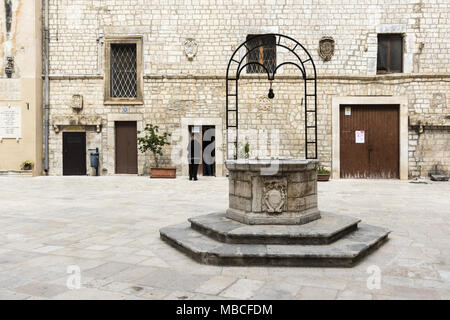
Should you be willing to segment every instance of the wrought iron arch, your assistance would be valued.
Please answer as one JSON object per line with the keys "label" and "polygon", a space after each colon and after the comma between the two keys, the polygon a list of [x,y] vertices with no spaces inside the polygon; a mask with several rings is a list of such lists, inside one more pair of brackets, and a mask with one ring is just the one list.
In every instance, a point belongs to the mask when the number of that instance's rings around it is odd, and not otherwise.
{"label": "wrought iron arch", "polygon": [[[293,65],[298,68],[301,72],[304,83],[305,142],[305,159],[317,159],[317,77],[315,64],[310,54],[305,47],[296,40],[288,36],[274,33],[257,35],[247,40],[237,47],[230,59],[227,67],[226,82],[226,158],[230,159],[229,145],[233,145],[235,150],[233,158],[238,158],[238,141],[239,137],[238,132],[239,127],[238,118],[239,107],[238,86],[242,71],[249,65],[259,65],[266,72],[268,81],[273,81],[279,68],[285,65]],[[251,52],[260,48],[263,44],[258,45],[250,48],[247,44],[251,41],[265,36],[275,36],[275,46],[283,48],[294,55],[298,63],[292,62],[283,62],[276,66],[272,73],[262,63],[251,61],[247,63],[247,58]],[[236,58],[239,51],[244,48],[246,49],[246,53],[240,58]],[[296,50],[300,50],[306,54],[306,59],[302,60]],[[308,74],[306,66],[307,62],[311,64],[312,74]],[[237,64],[235,74],[231,74],[231,68],[233,64]],[[234,113],[235,124],[230,124],[230,117]],[[234,108],[230,108],[230,99],[235,99]],[[308,93],[308,88],[313,85],[313,93]],[[234,132],[234,139],[230,140],[230,134]],[[234,83],[235,88],[234,92],[230,86]],[[311,155],[311,151],[310,146],[313,146],[313,154]],[[308,133],[311,129],[315,132],[312,134]]]}

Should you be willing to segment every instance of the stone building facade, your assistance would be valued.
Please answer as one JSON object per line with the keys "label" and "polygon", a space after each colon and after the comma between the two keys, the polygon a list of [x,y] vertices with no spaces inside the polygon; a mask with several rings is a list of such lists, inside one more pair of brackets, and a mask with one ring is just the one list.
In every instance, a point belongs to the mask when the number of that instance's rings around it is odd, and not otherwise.
{"label": "stone building facade", "polygon": [[[233,51],[250,35],[273,33],[287,35],[298,40],[311,54],[317,68],[318,122],[318,157],[325,168],[331,169],[334,179],[341,176],[339,113],[343,105],[365,105],[375,108],[379,105],[394,105],[398,107],[399,119],[398,158],[400,179],[426,176],[436,166],[450,174],[450,40],[450,5],[448,1],[415,0],[409,1],[378,0],[374,1],[328,1],[252,0],[243,2],[212,0],[182,0],[168,1],[128,0],[124,1],[104,0],[89,1],[49,0],[50,4],[50,148],[50,175],[63,175],[63,132],[86,132],[86,150],[100,148],[100,175],[116,174],[116,122],[127,121],[135,122],[138,131],[148,123],[156,124],[172,134],[172,145],[167,147],[163,161],[166,165],[177,165],[178,174],[187,174],[185,159],[190,125],[214,126],[216,134],[216,174],[224,175],[225,111],[225,71]],[[287,67],[277,74],[273,83],[275,99],[267,99],[268,81],[263,75],[244,73],[239,85],[239,119],[242,131],[277,131],[278,139],[275,155],[262,151],[259,141],[249,138],[251,156],[305,157],[303,82],[296,69]],[[108,102],[104,90],[109,86],[107,44],[112,39],[137,41],[141,58],[137,60],[142,100],[134,103]],[[402,72],[377,74],[378,35],[402,35]],[[153,160],[151,156],[138,152],[138,173],[146,175]],[[325,37],[334,41],[334,51],[328,58],[320,55],[320,41]],[[280,50],[276,52],[278,61],[288,60],[286,51]],[[88,165],[87,174],[93,174]]]}

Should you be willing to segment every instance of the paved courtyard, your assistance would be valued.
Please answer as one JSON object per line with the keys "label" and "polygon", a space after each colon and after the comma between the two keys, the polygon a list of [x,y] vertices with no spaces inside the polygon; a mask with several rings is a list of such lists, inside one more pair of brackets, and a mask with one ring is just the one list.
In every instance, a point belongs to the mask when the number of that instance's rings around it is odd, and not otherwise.
{"label": "paved courtyard", "polygon": [[[181,177],[175,180],[151,180],[147,177],[116,176],[112,177],[0,177],[0,299],[393,299],[450,299],[450,183],[414,184],[406,181],[360,180],[345,180],[319,183],[319,209],[361,218],[366,223],[386,227],[392,230],[389,242],[352,269],[320,268],[242,267],[221,267],[200,265],[161,241],[158,232],[160,227],[183,222],[189,217],[222,210],[227,207],[228,180],[224,178],[201,178],[197,183]],[[80,271],[81,289],[71,289],[76,282],[78,267]],[[377,290],[375,278],[378,268],[381,272],[381,282]],[[369,289],[366,282],[371,275],[375,286]]]}

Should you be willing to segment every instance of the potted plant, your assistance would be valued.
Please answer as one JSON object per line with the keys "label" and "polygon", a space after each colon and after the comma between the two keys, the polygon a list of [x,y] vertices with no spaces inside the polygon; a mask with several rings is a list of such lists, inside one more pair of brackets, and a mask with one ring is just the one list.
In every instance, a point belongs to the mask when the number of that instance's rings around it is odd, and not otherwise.
{"label": "potted plant", "polygon": [[250,145],[248,141],[246,140],[244,144],[239,143],[239,149],[238,154],[239,152],[239,157],[242,158],[249,159],[250,157]]}
{"label": "potted plant", "polygon": [[[144,153],[148,151],[151,151],[153,155],[155,163],[155,166],[150,168],[151,170],[151,178],[176,178],[176,167],[170,167],[166,166],[162,167],[159,164],[159,157],[163,155],[163,147],[171,144],[168,140],[171,135],[170,133],[164,132],[163,134],[159,134],[159,126],[150,124],[147,124],[144,129],[145,136],[141,137],[138,137],[139,150]],[[138,135],[142,132],[138,131]]]}
{"label": "potted plant", "polygon": [[325,169],[322,167],[320,167],[317,171],[317,181],[329,181],[330,177],[330,171]]}
{"label": "potted plant", "polygon": [[21,165],[21,169],[24,170],[32,170],[33,164],[33,162],[29,160],[24,161]]}

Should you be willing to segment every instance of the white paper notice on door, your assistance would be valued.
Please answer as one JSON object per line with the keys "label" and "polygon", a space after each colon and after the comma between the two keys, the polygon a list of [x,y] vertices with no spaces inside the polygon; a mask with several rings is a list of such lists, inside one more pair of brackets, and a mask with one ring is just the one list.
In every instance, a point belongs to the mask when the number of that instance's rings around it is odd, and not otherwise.
{"label": "white paper notice on door", "polygon": [[358,144],[364,144],[365,142],[365,131],[363,130],[358,130],[360,131],[355,131],[355,142]]}

